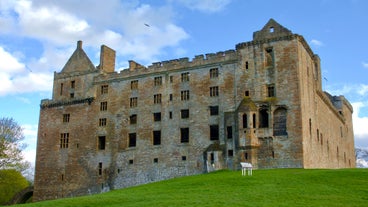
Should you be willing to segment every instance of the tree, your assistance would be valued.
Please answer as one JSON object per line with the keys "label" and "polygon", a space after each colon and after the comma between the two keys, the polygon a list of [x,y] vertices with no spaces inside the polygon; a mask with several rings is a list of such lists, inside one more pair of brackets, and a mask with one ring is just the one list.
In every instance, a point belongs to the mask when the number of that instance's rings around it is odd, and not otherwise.
{"label": "tree", "polygon": [[23,130],[21,126],[11,118],[1,118],[0,121],[0,170],[7,169],[15,169],[22,172],[29,168],[30,165],[29,162],[25,161],[21,151],[27,146],[21,141],[24,140]]}
{"label": "tree", "polygon": [[21,173],[13,169],[9,170],[0,170],[0,205],[3,205],[15,196],[15,194],[19,192],[25,188],[29,186],[29,184],[25,177],[23,177]]}

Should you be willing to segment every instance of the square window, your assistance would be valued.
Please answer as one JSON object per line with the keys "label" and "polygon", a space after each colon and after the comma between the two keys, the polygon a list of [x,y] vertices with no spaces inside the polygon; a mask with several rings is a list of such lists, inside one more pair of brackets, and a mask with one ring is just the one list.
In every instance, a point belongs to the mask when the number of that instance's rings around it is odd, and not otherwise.
{"label": "square window", "polygon": [[154,97],[154,104],[161,104],[161,94],[155,94]]}
{"label": "square window", "polygon": [[160,76],[158,77],[154,77],[154,86],[161,86],[162,84],[162,77]]}
{"label": "square window", "polygon": [[63,114],[63,122],[66,123],[70,121],[70,114]]}
{"label": "square window", "polygon": [[161,112],[156,112],[158,113],[153,113],[153,117],[155,122],[161,121]]}
{"label": "square window", "polygon": [[228,150],[228,155],[229,157],[233,157],[233,150]]}
{"label": "square window", "polygon": [[107,102],[101,102],[100,105],[100,111],[106,111],[107,109]]}
{"label": "square window", "polygon": [[108,85],[102,85],[101,88],[101,94],[107,94],[108,92]]}
{"label": "square window", "polygon": [[182,156],[182,161],[186,161],[187,157],[186,156]]}
{"label": "square window", "polygon": [[182,109],[181,112],[181,118],[184,119],[189,118],[189,109]]}
{"label": "square window", "polygon": [[215,87],[210,87],[210,96],[213,97],[219,96],[219,91],[218,86],[213,86]]}
{"label": "square window", "polygon": [[133,164],[134,163],[133,159],[130,159],[129,162],[129,164]]}
{"label": "square window", "polygon": [[137,114],[134,114],[130,115],[130,124],[136,124],[137,122]]}
{"label": "square window", "polygon": [[181,76],[181,82],[188,82],[189,80],[189,72],[184,72],[186,73],[182,73]]}
{"label": "square window", "polygon": [[210,70],[210,78],[217,78],[219,74],[218,69],[219,68],[213,68],[211,69]]}
{"label": "square window", "polygon": [[158,163],[158,158],[154,158],[153,161],[154,163]]}
{"label": "square window", "polygon": [[99,121],[99,126],[106,126],[107,120],[106,118],[100,118]]}
{"label": "square window", "polygon": [[216,115],[220,114],[219,113],[219,107],[217,106],[210,106],[210,114],[211,116]]}

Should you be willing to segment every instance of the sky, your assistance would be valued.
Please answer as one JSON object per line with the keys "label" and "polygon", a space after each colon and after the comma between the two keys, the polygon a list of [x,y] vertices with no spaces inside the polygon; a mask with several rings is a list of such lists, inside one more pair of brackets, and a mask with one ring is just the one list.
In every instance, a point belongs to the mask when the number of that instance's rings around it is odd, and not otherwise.
{"label": "sky", "polygon": [[28,145],[24,152],[27,160],[34,164],[36,151],[37,131],[41,99],[51,99],[54,71],[59,73],[76,48],[77,40],[82,40],[84,49],[94,64],[98,66],[100,46],[104,44],[117,51],[116,72],[126,68],[130,59],[145,65],[149,65],[154,62],[185,57],[193,58],[197,55],[234,49],[237,43],[252,41],[253,32],[258,31],[272,18],[294,33],[302,35],[315,53],[320,56],[323,79],[323,89],[333,95],[344,95],[350,102],[354,109],[353,118],[355,146],[368,148],[368,29],[368,1],[363,0],[202,0],[103,0],[0,0],[0,117],[12,117],[24,128],[25,141]]}

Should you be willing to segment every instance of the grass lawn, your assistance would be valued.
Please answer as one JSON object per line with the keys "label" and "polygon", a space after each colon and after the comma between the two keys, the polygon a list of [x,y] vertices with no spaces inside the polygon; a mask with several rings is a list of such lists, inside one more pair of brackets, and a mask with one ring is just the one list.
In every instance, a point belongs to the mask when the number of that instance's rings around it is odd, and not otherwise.
{"label": "grass lawn", "polygon": [[269,170],[253,170],[253,176],[246,176],[242,177],[240,171],[220,171],[201,175],[185,177],[118,190],[111,191],[107,193],[90,196],[41,202],[30,204],[20,205],[23,207],[39,206],[64,207],[70,206],[89,207],[100,207],[135,206],[140,207],[147,206],[151,207],[172,206],[249,206],[311,206],[315,207],[320,206],[368,206],[368,169],[313,170],[299,169],[271,169]]}

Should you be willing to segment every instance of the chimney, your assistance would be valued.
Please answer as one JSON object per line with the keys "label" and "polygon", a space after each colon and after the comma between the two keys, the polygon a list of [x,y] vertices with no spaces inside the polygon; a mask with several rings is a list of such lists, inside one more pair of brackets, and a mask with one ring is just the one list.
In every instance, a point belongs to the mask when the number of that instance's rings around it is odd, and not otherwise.
{"label": "chimney", "polygon": [[101,46],[100,59],[100,69],[104,71],[104,72],[111,73],[115,71],[115,57],[116,53],[115,50],[112,49],[104,45]]}
{"label": "chimney", "polygon": [[82,43],[84,43],[80,40],[78,41],[77,42],[77,49],[82,49]]}

